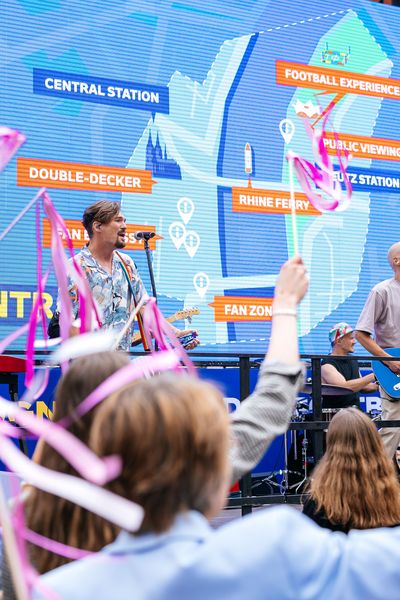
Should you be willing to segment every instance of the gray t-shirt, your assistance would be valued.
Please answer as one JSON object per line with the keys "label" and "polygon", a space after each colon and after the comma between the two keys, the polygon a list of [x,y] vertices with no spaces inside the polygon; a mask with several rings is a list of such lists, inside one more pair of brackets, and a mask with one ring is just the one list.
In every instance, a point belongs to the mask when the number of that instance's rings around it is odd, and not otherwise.
{"label": "gray t-shirt", "polygon": [[376,342],[383,348],[395,348],[400,347],[400,282],[393,278],[378,283],[371,291],[356,325],[356,330],[362,331],[375,335]]}

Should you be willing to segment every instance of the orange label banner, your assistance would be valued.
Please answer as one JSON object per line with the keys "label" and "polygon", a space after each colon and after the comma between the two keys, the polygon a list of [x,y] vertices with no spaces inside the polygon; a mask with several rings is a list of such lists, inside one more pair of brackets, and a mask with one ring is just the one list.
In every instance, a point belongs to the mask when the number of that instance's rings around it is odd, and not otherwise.
{"label": "orange label banner", "polygon": [[[74,248],[81,248],[88,243],[89,237],[80,220],[66,219],[65,223]],[[134,237],[134,233],[138,231],[156,231],[155,226],[144,225],[140,224],[126,224],[127,232],[127,243],[123,250],[144,250],[144,245],[143,240],[136,240]],[[44,247],[47,248],[51,247],[51,229],[49,219],[43,219],[42,242]],[[155,237],[149,240],[149,248],[152,250],[156,250],[156,240],[161,238],[156,235]],[[63,240],[63,244],[66,248],[67,244],[66,238],[61,229],[59,229],[59,233]]]}
{"label": "orange label banner", "polygon": [[364,136],[360,136],[349,134],[334,134],[331,132],[325,132],[325,137],[324,141],[328,154],[332,155],[336,155],[336,149],[342,150],[346,150],[356,158],[376,159],[387,160],[400,161],[400,141],[381,138],[372,138]]}
{"label": "orange label banner", "polygon": [[278,84],[315,89],[320,89],[334,93],[344,93],[379,97],[383,98],[400,99],[400,80],[376,76],[367,75],[336,69],[309,65],[279,60],[276,60],[276,81]]}
{"label": "orange label banner", "polygon": [[[232,208],[233,212],[247,212],[277,214],[291,214],[291,200],[289,191],[275,190],[265,190],[248,187],[232,187]],[[295,199],[296,211],[298,215],[320,215],[321,213],[314,208],[304,193],[296,192]]]}
{"label": "orange label banner", "polygon": [[17,158],[17,186],[23,186],[40,187],[44,186],[49,188],[79,190],[108,191],[151,194],[153,183],[151,171],[96,165],[25,158]]}
{"label": "orange label banner", "polygon": [[209,304],[214,310],[214,321],[219,322],[261,321],[270,321],[272,317],[272,304],[273,298],[237,297],[219,296],[215,296],[213,302]]}

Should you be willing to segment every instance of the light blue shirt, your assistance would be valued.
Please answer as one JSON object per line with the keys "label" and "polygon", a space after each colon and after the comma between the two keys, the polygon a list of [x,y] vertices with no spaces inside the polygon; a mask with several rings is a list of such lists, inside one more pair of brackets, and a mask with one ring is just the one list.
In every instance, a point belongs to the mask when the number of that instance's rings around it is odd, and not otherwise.
{"label": "light blue shirt", "polygon": [[[286,506],[262,510],[224,526],[215,531],[211,529],[204,517],[194,512],[179,516],[174,525],[167,533],[160,535],[149,534],[137,537],[122,532],[117,540],[92,557],[59,568],[41,577],[41,582],[58,593],[65,600],[125,600],[129,598],[137,600],[264,600],[268,599],[319,600],[399,600],[400,594],[400,527],[362,531],[353,531],[348,535],[322,529],[297,511]],[[45,597],[36,592],[34,599]]]}

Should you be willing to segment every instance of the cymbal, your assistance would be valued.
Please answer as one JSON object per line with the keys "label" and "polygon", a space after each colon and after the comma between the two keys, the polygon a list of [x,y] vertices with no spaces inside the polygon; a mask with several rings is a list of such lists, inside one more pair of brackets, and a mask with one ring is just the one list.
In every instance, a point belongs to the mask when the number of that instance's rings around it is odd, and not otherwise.
{"label": "cymbal", "polygon": [[[348,388],[343,387],[334,385],[326,384],[321,384],[321,396],[337,396],[346,395],[354,393],[353,391]],[[312,395],[312,383],[308,383],[303,386],[302,393]]]}

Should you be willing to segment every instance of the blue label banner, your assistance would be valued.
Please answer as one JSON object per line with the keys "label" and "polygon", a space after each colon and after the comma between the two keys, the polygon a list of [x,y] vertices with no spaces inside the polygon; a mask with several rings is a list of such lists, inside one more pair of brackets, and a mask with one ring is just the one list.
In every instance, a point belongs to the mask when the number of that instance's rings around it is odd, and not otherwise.
{"label": "blue label banner", "polygon": [[[349,166],[346,170],[351,184],[354,191],[369,192],[379,192],[400,194],[400,173],[388,170],[373,169]],[[343,176],[339,171],[339,167],[335,164],[336,178],[343,184]]]}
{"label": "blue label banner", "polygon": [[92,102],[163,113],[169,114],[169,90],[167,86],[158,86],[141,83],[82,75],[43,69],[33,68],[33,92],[37,94],[54,96],[88,102]]}

